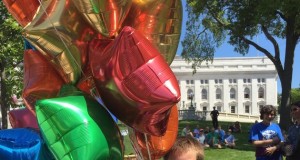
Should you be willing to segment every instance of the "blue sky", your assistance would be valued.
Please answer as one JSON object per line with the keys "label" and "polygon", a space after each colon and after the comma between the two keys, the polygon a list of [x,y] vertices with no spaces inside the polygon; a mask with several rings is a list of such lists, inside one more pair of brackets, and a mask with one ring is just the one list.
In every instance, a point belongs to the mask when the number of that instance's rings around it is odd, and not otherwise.
{"label": "blue sky", "polygon": [[[299,63],[300,61],[300,57],[299,53],[300,51],[300,47],[299,44],[296,48],[295,52],[294,65],[293,77],[292,84],[292,88],[299,88],[300,86],[300,74],[299,76],[300,71],[300,67]],[[224,41],[223,45],[218,48],[215,53],[215,57],[242,57],[244,56],[234,51],[232,46],[226,43],[228,42]],[[260,35],[255,38],[256,43],[260,45],[265,47],[270,53],[273,53],[273,47],[271,43],[263,36],[265,35]],[[182,30],[180,40],[181,41],[182,41],[184,37],[185,33],[186,26],[185,25],[187,18],[187,14],[185,10],[185,6],[186,2],[185,0],[182,0],[183,10],[183,15]],[[264,54],[258,51],[254,48],[250,46],[249,52],[245,57],[265,56]],[[285,53],[285,41],[280,39],[276,41],[279,43],[281,55]],[[182,47],[181,42],[180,43],[178,47],[177,54],[177,55],[181,55]],[[278,77],[278,84],[277,86],[279,94],[282,91],[280,81]],[[284,56],[282,56],[280,61],[284,62]]]}

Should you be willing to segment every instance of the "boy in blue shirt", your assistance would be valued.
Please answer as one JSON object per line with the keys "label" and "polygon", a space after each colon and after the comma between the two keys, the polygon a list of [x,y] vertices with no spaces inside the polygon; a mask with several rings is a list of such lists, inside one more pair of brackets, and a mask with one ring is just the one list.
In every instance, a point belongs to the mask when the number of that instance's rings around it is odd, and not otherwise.
{"label": "boy in blue shirt", "polygon": [[262,107],[260,111],[260,117],[262,120],[262,122],[256,124],[251,128],[249,138],[249,142],[251,142],[256,149],[256,160],[282,160],[282,154],[280,149],[283,144],[284,140],[280,127],[276,124],[271,122],[275,119],[276,114],[276,110],[274,106],[270,105],[265,105],[267,106]]}

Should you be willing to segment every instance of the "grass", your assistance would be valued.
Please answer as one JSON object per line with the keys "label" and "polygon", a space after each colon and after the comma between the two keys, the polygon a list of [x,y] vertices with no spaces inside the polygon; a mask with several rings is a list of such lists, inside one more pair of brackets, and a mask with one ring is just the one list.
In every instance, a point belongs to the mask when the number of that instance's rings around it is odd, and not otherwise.
{"label": "grass", "polygon": [[[209,148],[205,149],[205,159],[208,160],[215,160],[219,159],[226,160],[235,160],[240,159],[247,160],[251,160],[255,159],[255,154],[253,146],[248,142],[248,131],[250,127],[253,124],[249,123],[241,123],[242,129],[242,133],[234,133],[234,136],[239,140],[236,142],[236,146],[237,145],[235,149],[223,148],[225,149],[217,149]],[[198,124],[201,128],[205,128],[207,126],[211,127],[212,125],[211,121],[180,121],[179,124],[178,130],[179,136],[181,131],[188,123],[190,127],[192,131]],[[135,153],[130,141],[128,134],[127,136],[124,136],[125,154],[126,155]],[[232,122],[219,122],[219,123],[225,131],[227,128],[231,123]],[[121,130],[126,128],[127,127],[123,125],[119,125]]]}

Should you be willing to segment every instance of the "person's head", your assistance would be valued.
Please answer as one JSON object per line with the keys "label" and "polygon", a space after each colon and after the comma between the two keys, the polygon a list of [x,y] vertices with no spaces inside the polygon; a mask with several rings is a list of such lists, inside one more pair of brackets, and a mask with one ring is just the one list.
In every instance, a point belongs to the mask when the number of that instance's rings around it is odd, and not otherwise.
{"label": "person's head", "polygon": [[[300,101],[298,101],[291,104],[291,114],[292,118],[296,120],[300,120]],[[300,122],[296,122],[299,123],[300,123]]]}
{"label": "person's head", "polygon": [[232,129],[228,129],[227,133],[230,134],[232,133]]}
{"label": "person's head", "polygon": [[211,127],[210,130],[210,132],[215,132],[215,128],[213,127]]}
{"label": "person's head", "polygon": [[213,109],[214,111],[216,107],[213,107]]}
{"label": "person's head", "polygon": [[262,119],[264,121],[270,122],[275,118],[276,114],[276,108],[272,105],[266,105],[262,107],[260,111],[260,119]]}
{"label": "person's head", "polygon": [[218,127],[218,130],[221,130],[222,128],[220,124]]}
{"label": "person's head", "polygon": [[167,154],[164,156],[164,160],[204,160],[204,152],[203,147],[200,143],[199,141],[198,141],[194,138],[190,136],[186,136],[188,137],[179,137],[174,144]]}
{"label": "person's head", "polygon": [[204,130],[203,129],[199,129],[199,131],[200,135],[204,134]]}

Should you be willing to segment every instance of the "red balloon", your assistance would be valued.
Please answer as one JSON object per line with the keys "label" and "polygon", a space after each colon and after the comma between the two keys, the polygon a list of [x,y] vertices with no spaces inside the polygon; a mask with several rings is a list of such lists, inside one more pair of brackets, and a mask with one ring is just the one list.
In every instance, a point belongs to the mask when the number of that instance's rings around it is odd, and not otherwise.
{"label": "red balloon", "polygon": [[176,77],[162,56],[148,40],[140,33],[129,27],[124,27],[124,28],[115,40],[103,49],[103,41],[99,40],[92,40],[90,47],[90,61],[96,87],[105,105],[118,119],[140,132],[152,135],[160,136],[164,134],[166,130],[166,126],[170,111],[170,108],[176,104],[180,98],[180,92]]}
{"label": "red balloon", "polygon": [[25,50],[24,55],[24,87],[22,96],[25,104],[27,108],[35,114],[35,104],[36,100],[47,98],[52,98],[57,96],[61,87],[64,83],[63,79],[62,79],[56,71],[51,65],[38,51],[30,50]]}
{"label": "red balloon", "polygon": [[36,129],[40,129],[39,128],[36,117],[35,117],[33,113],[26,108],[19,108],[21,109],[10,110],[8,114],[9,118],[12,128],[24,128],[28,127]]}
{"label": "red balloon", "polygon": [[[169,119],[168,118],[167,130],[164,136],[156,136],[146,135],[147,139],[146,139],[144,134],[139,132],[135,132],[136,140],[137,138],[137,143],[138,147],[141,151],[144,159],[149,159],[147,158],[151,157],[151,159],[159,159],[167,153],[171,148],[175,142],[177,137],[178,129],[178,112],[177,107],[176,105],[172,107]],[[149,153],[148,151],[149,148]]]}
{"label": "red balloon", "polygon": [[38,0],[3,0],[3,2],[8,10],[21,26],[25,26],[30,22],[31,22],[39,6],[40,5]]}

